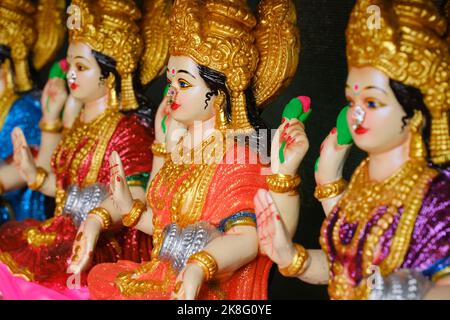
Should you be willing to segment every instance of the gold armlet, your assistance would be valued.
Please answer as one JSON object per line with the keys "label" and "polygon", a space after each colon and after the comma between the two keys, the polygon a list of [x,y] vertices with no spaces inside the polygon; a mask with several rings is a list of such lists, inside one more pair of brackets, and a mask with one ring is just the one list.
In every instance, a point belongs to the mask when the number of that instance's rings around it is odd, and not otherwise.
{"label": "gold armlet", "polygon": [[28,184],[29,189],[36,191],[40,189],[43,185],[48,175],[47,171],[41,167],[37,167],[37,170],[35,180],[33,183]]}
{"label": "gold armlet", "polygon": [[347,186],[347,183],[343,178],[331,183],[316,186],[314,194],[315,198],[319,200],[319,201],[325,199],[333,198],[339,195],[344,192]]}
{"label": "gold armlet", "polygon": [[91,210],[88,215],[94,215],[100,218],[102,222],[102,229],[104,230],[109,230],[112,224],[111,214],[104,208],[98,207]]}
{"label": "gold armlet", "polygon": [[154,142],[151,147],[152,152],[154,156],[164,157],[169,154],[168,153],[166,149],[166,147],[164,143],[158,143]]}
{"label": "gold armlet", "polygon": [[270,190],[277,193],[297,192],[298,187],[301,182],[300,176],[296,175],[295,176],[280,174],[273,174],[275,175],[270,175],[266,177],[266,182],[268,185]]}
{"label": "gold armlet", "polygon": [[63,129],[63,125],[61,121],[59,120],[53,123],[48,123],[42,120],[39,123],[39,128],[40,128],[42,132],[53,133],[60,133]]}
{"label": "gold armlet", "polygon": [[132,228],[136,226],[138,223],[143,213],[146,209],[146,205],[140,200],[133,200],[133,205],[129,213],[125,215],[122,219],[122,222],[124,226]]}
{"label": "gold armlet", "polygon": [[194,254],[190,256],[187,263],[196,263],[203,269],[205,276],[205,281],[209,281],[209,280],[213,279],[218,271],[218,266],[216,261],[215,260],[208,252],[204,251],[200,251],[200,252]]}
{"label": "gold armlet", "polygon": [[295,277],[301,274],[309,257],[309,255],[306,249],[302,246],[298,244],[294,243],[294,247],[296,251],[296,253],[291,263],[288,267],[283,268],[279,268],[279,271],[283,276],[288,277]]}

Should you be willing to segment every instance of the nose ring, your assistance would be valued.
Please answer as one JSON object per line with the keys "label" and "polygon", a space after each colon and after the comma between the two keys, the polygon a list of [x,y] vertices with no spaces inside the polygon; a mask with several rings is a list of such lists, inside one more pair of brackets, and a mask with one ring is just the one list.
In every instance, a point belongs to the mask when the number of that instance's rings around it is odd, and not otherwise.
{"label": "nose ring", "polygon": [[366,112],[365,112],[363,108],[358,105],[355,108],[352,118],[353,118],[353,126],[352,124],[353,129],[357,129],[360,125],[361,126],[365,119]]}

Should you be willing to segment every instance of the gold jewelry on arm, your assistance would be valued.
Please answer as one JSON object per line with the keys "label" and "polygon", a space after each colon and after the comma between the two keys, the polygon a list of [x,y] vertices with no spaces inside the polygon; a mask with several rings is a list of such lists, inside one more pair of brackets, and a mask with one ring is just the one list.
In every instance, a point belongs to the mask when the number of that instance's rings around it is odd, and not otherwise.
{"label": "gold jewelry on arm", "polygon": [[298,244],[294,243],[294,247],[296,251],[296,253],[291,263],[288,267],[283,268],[279,268],[279,271],[283,276],[288,277],[295,277],[301,275],[304,271],[304,269],[305,265],[309,258],[309,255],[306,249],[302,246]]}
{"label": "gold jewelry on arm", "polygon": [[152,152],[154,156],[164,157],[169,154],[166,149],[166,147],[165,143],[160,143],[154,142],[151,147]]}
{"label": "gold jewelry on arm", "polygon": [[190,256],[188,260],[187,264],[194,263],[198,264],[203,270],[205,275],[205,281],[208,281],[214,278],[218,271],[218,266],[216,260],[207,252],[203,250]]}
{"label": "gold jewelry on arm", "polygon": [[133,205],[129,213],[125,215],[122,219],[122,221],[123,225],[127,227],[134,228],[138,223],[143,213],[146,209],[146,204],[140,200],[138,199],[133,201]]}
{"label": "gold jewelry on arm", "polygon": [[320,201],[321,200],[326,199],[333,198],[343,193],[345,190],[347,186],[347,181],[342,178],[338,180],[331,183],[316,186],[314,194],[315,198]]}
{"label": "gold jewelry on arm", "polygon": [[39,123],[39,128],[40,128],[42,132],[53,133],[61,133],[61,132],[63,129],[63,125],[61,121],[59,120],[58,120],[53,123],[48,123],[43,120],[42,119]]}
{"label": "gold jewelry on arm", "polygon": [[36,178],[35,176],[35,181],[29,184],[28,185],[29,189],[36,191],[42,188],[43,184],[44,184],[46,179],[48,176],[48,172],[44,169],[41,167],[37,167]]}
{"label": "gold jewelry on arm", "polygon": [[5,192],[5,188],[1,180],[0,181],[0,195],[1,195]]}
{"label": "gold jewelry on arm", "polygon": [[296,175],[295,176],[280,174],[273,174],[275,175],[270,175],[266,177],[266,182],[269,186],[269,190],[278,193],[282,193],[293,192],[297,193],[297,189],[301,182],[300,176]]}
{"label": "gold jewelry on arm", "polygon": [[110,229],[110,228],[112,224],[112,219],[110,214],[107,209],[100,207],[98,207],[93,209],[87,214],[89,215],[87,216],[92,215],[96,216],[100,218],[102,222],[102,230],[105,230],[103,231]]}

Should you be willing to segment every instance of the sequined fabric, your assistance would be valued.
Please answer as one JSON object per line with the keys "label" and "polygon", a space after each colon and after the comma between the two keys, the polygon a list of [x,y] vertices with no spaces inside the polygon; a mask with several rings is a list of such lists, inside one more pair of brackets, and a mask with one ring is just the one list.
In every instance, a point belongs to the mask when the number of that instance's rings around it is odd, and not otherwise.
{"label": "sequined fabric", "polygon": [[[0,252],[9,254],[18,265],[29,269],[33,275],[34,280],[50,288],[61,290],[66,289],[67,273],[67,260],[70,256],[73,244],[77,230],[68,216],[58,216],[42,223],[35,220],[29,219],[23,222],[10,222],[0,227]],[[123,161],[125,174],[129,176],[151,171],[152,157],[150,149],[153,139],[148,129],[142,125],[136,116],[126,116],[120,121],[107,145],[106,151],[97,177],[97,181],[104,184],[109,184],[109,157],[113,151],[117,151]],[[151,245],[151,238],[137,230],[125,228],[118,232],[108,232],[101,235],[93,255],[94,264],[98,263],[113,262],[119,259],[129,259],[136,262],[144,261],[150,259]],[[34,233],[54,236],[48,244],[38,245],[27,235],[30,229],[38,230]],[[86,175],[89,170],[89,162],[80,165],[80,176]],[[64,176],[57,176],[57,180],[63,182],[63,187],[67,189],[69,180]],[[85,284],[86,273],[82,277],[82,284]]]}
{"label": "sequined fabric", "polygon": [[[151,263],[139,264],[128,261],[121,261],[117,263],[96,265],[90,272],[88,278],[88,284],[92,299],[169,299],[175,287],[176,274],[169,263],[160,261],[156,255],[152,255]],[[254,211],[253,198],[259,188],[267,188],[264,177],[260,174],[263,167],[259,164],[252,165],[246,164],[219,164],[214,170],[212,179],[208,185],[206,198],[197,221],[205,221],[217,227],[226,218],[243,211]],[[242,267],[227,278],[204,283],[199,292],[198,299],[267,299],[267,292],[268,276],[271,265],[270,259],[263,256],[259,256],[250,263]],[[189,218],[171,214],[170,205],[177,190],[168,187],[167,181],[162,176],[163,168],[155,178],[149,190],[149,199],[163,199],[163,206],[159,210],[156,203],[151,204],[153,210],[155,230],[162,228],[173,221],[175,217],[181,221],[187,220],[193,223]],[[176,186],[180,187],[185,179],[190,178],[189,174],[183,174],[176,177]],[[229,151],[242,155],[249,151],[237,146],[241,149]],[[154,236],[154,247],[158,248],[158,236],[156,230]],[[160,179],[163,179],[160,187],[156,188]],[[132,276],[133,271],[139,273],[137,277]]]}
{"label": "sequined fabric", "polygon": [[[10,161],[13,153],[13,148],[11,134],[15,127],[20,127],[24,133],[26,139],[31,148],[40,146],[40,130],[38,124],[41,117],[41,108],[39,100],[39,95],[36,91],[22,96],[13,103],[6,118],[3,126],[0,130],[0,163]],[[0,197],[0,224],[1,224],[13,218],[18,221],[30,218],[41,220],[45,220],[45,197],[41,193],[32,191],[27,188],[6,193]]]}
{"label": "sequined fabric", "polygon": [[[438,261],[450,256],[450,171],[441,171],[430,184],[415,223],[408,249],[400,268],[414,269],[422,272],[431,278],[434,272],[425,272]],[[364,248],[369,232],[386,211],[386,206],[380,206],[373,212],[372,217],[364,227],[362,235],[358,240],[357,253],[353,255],[340,255],[334,246],[333,232],[339,216],[339,207],[335,208],[325,220],[323,233],[325,242],[325,247],[331,265],[338,264],[342,265],[348,278],[349,285],[356,288],[365,280],[362,271],[362,258]],[[373,264],[378,265],[382,263],[389,254],[392,241],[396,231],[400,227],[399,222],[404,208],[400,208],[395,215],[391,224],[380,238],[379,249],[374,257]],[[355,224],[346,222],[341,225],[339,232],[339,240],[341,244],[348,244],[353,240]],[[445,260],[450,264],[450,259]]]}

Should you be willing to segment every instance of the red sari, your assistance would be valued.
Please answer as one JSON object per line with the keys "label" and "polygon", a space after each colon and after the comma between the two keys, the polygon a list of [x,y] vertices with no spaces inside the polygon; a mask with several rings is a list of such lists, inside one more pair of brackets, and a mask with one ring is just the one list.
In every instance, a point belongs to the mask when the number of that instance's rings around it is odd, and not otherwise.
{"label": "red sari", "polygon": [[[64,133],[62,140],[53,155],[52,166],[56,176],[58,191],[56,196],[57,206],[55,217],[43,222],[30,219],[20,222],[10,222],[0,227],[0,261],[7,266],[12,273],[56,290],[63,290],[67,288],[66,283],[69,276],[66,271],[77,229],[70,216],[61,215],[61,207],[57,204],[64,199],[64,191],[71,185],[76,184],[83,188],[96,183],[109,184],[109,157],[113,151],[117,151],[122,160],[127,178],[150,172],[152,160],[151,147],[153,140],[150,129],[145,126],[137,116],[126,116],[118,112],[109,110],[89,124],[84,124],[78,119],[70,130]],[[138,262],[149,260],[151,251],[151,238],[141,232],[127,228],[116,232],[106,232],[101,235],[94,252],[93,263],[113,262],[123,258]],[[86,274],[82,274],[82,284],[86,285]]]}
{"label": "red sari", "polygon": [[[88,277],[88,287],[92,299],[169,299],[174,288],[177,275],[169,262],[158,260],[158,255],[162,240],[162,231],[167,224],[175,222],[183,227],[199,221],[206,221],[217,227],[221,222],[239,212],[254,212],[254,196],[259,188],[267,188],[264,177],[260,174],[263,167],[260,163],[248,164],[250,150],[246,147],[237,146],[229,149],[228,157],[234,152],[240,157],[246,155],[247,162],[235,160],[230,164],[223,161],[219,164],[207,165],[192,164],[188,165],[176,165],[168,158],[163,167],[153,180],[148,193],[148,201],[153,211],[153,224],[154,228],[153,241],[154,248],[150,262],[140,264],[129,261],[121,261],[117,263],[99,264],[92,269]],[[267,299],[268,274],[272,263],[266,256],[258,255],[255,259],[232,274],[228,278],[210,281],[203,284],[197,299]],[[188,191],[182,192],[185,187]]]}

